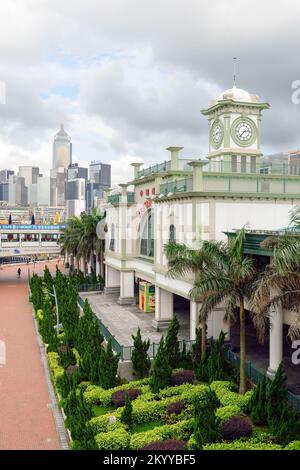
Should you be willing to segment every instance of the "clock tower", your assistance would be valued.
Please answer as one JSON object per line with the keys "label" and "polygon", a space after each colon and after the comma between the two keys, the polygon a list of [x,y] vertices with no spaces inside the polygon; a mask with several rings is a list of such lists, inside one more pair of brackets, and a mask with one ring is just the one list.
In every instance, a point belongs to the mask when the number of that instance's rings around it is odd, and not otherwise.
{"label": "clock tower", "polygon": [[201,111],[203,115],[207,117],[209,125],[209,152],[208,156],[211,171],[254,173],[259,172],[259,166],[260,158],[262,154],[260,148],[260,128],[262,109],[269,109],[269,104],[265,102],[260,102],[259,97],[244,90],[238,88],[234,85],[232,88],[222,93],[210,107]]}

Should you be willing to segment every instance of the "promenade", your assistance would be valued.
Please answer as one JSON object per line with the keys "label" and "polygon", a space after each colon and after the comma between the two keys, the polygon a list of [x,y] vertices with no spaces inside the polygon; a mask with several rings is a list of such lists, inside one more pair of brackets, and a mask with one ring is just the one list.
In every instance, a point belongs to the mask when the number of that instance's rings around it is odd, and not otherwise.
{"label": "promenade", "polygon": [[[31,306],[28,301],[28,280],[27,273],[29,268],[25,265],[21,266],[22,272],[21,279],[17,278],[17,265],[11,267],[7,266],[0,270],[0,421],[0,450],[14,449],[19,450],[28,449],[43,450],[60,449],[59,439],[54,422],[48,390],[37,341]],[[36,263],[35,272],[42,272],[45,263]],[[47,264],[51,269],[55,269],[56,260]],[[33,263],[28,266],[33,271]]]}

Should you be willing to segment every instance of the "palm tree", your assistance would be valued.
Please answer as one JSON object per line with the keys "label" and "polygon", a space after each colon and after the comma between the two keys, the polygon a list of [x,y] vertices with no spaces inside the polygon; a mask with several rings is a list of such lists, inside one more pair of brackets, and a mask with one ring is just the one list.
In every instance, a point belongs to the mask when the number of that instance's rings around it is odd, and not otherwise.
{"label": "palm tree", "polygon": [[99,239],[96,231],[98,223],[103,219],[103,216],[98,215],[94,209],[91,214],[87,214],[83,213],[81,217],[83,229],[78,248],[79,252],[85,261],[85,269],[86,271],[87,262],[90,258],[95,251],[96,256],[103,255],[104,249],[104,240]]}
{"label": "palm tree", "polygon": [[77,261],[77,267],[79,270],[79,260],[80,256],[78,250],[79,245],[82,235],[83,231],[83,227],[81,217],[73,216],[68,221],[61,237],[59,241],[61,245],[61,250],[62,254],[70,253],[71,257],[71,264],[72,266],[75,258]]}
{"label": "palm tree", "polygon": [[194,250],[182,245],[170,244],[166,245],[166,254],[169,261],[170,275],[174,277],[178,275],[185,276],[194,272],[194,285],[189,294],[191,299],[201,303],[199,319],[204,329],[208,317],[215,307],[222,302],[225,304],[225,321],[230,322],[235,319],[235,312],[238,305],[240,322],[240,382],[239,391],[243,394],[246,390],[246,342],[245,319],[245,299],[250,297],[254,282],[257,275],[252,259],[244,256],[245,229],[243,228],[237,234],[235,238],[230,238],[227,243],[210,241],[204,241],[199,250]]}
{"label": "palm tree", "polygon": [[60,240],[62,254],[68,253],[77,260],[77,267],[79,270],[79,259],[84,258],[84,269],[86,274],[87,268],[87,263],[90,258],[92,253],[96,252],[96,255],[103,258],[104,250],[104,240],[98,238],[97,231],[97,225],[104,217],[96,214],[95,210],[90,214],[82,213],[80,217],[74,216],[69,219],[61,237]]}
{"label": "palm tree", "polygon": [[273,256],[272,263],[268,266],[263,274],[257,281],[251,303],[254,313],[253,321],[260,333],[261,341],[265,335],[266,330],[270,325],[271,320],[270,313],[275,307],[280,306],[285,309],[294,311],[295,315],[292,323],[289,329],[288,334],[292,340],[300,338],[300,208],[296,207],[291,213],[290,221],[292,225],[283,233],[268,238],[261,244],[265,247],[273,249]]}
{"label": "palm tree", "polygon": [[238,305],[239,310],[240,330],[240,374],[239,393],[244,394],[246,390],[246,338],[245,315],[245,299],[250,298],[254,282],[258,276],[252,259],[244,256],[245,229],[243,228],[237,233],[236,237],[228,239],[227,243],[221,242],[207,242],[203,248],[206,252],[208,257],[213,261],[194,282],[194,286],[191,290],[191,298],[196,298],[201,300],[202,304],[200,311],[200,320],[207,317],[217,305],[223,302],[225,305],[225,321],[231,323],[235,318],[235,312]]}
{"label": "palm tree", "polygon": [[[205,268],[207,264],[211,262],[206,251],[202,247],[199,249],[194,249],[189,247],[184,244],[180,244],[175,242],[170,242],[164,246],[165,251],[168,261],[168,275],[173,278],[177,278],[180,277],[185,279],[188,278],[198,279]],[[201,326],[202,331],[201,340],[201,354],[203,355],[206,350],[206,319],[202,317]]]}

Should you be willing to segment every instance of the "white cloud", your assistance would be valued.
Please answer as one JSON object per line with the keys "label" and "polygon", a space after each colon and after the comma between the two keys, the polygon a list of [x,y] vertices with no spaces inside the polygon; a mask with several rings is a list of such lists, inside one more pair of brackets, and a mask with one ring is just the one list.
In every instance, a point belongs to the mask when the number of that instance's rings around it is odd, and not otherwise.
{"label": "white cloud", "polygon": [[291,81],[300,78],[297,61],[300,31],[298,27],[300,4],[294,0],[277,1],[265,0],[225,1],[171,0],[144,2],[137,0],[64,0],[2,0],[0,4],[0,80],[6,81],[7,103],[0,106],[0,167],[15,167],[25,161],[40,165],[44,170],[51,166],[51,142],[60,122],[64,122],[67,130],[72,136],[75,160],[82,162],[98,159],[113,163],[114,182],[131,176],[131,169],[126,162],[133,160],[144,160],[147,165],[169,157],[164,150],[168,145],[181,145],[185,147],[183,154],[202,156],[207,152],[207,124],[200,112],[221,90],[232,85],[232,56],[240,57],[238,69],[238,85],[259,94],[273,105],[264,117],[262,141],[266,150],[294,148],[299,146],[298,127],[300,107],[291,104]]}

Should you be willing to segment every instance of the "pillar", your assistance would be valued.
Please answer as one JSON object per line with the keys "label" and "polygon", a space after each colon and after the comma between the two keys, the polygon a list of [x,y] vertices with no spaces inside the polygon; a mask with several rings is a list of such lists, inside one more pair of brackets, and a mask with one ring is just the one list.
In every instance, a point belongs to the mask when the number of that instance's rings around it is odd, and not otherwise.
{"label": "pillar", "polygon": [[80,258],[79,263],[79,268],[84,274],[85,272],[85,266],[84,259],[82,258]]}
{"label": "pillar", "polygon": [[95,266],[96,273],[97,278],[98,276],[101,272],[100,267],[99,254],[97,254],[96,257],[96,268]]}
{"label": "pillar", "polygon": [[120,271],[107,265],[106,267],[105,274],[105,288],[104,292],[107,293],[119,293],[120,291]]}
{"label": "pillar", "polygon": [[173,306],[173,293],[159,287],[155,287],[155,317],[152,324],[156,331],[167,329],[174,315]]}
{"label": "pillar", "polygon": [[140,168],[143,164],[144,163],[140,163],[136,162],[135,163],[131,163],[131,166],[135,167],[134,168],[134,180],[138,179],[138,172]]}
{"label": "pillar", "polygon": [[193,171],[193,191],[196,192],[200,192],[204,191],[203,182],[203,168],[207,163],[207,162],[199,160],[195,161],[194,161],[187,163],[192,167]]}
{"label": "pillar", "polygon": [[88,263],[88,274],[91,274],[93,263],[92,259],[93,255],[91,252],[87,265]]}
{"label": "pillar", "polygon": [[118,300],[118,304],[122,305],[131,304],[136,304],[136,301],[134,293],[134,272],[132,271],[128,272],[124,271],[125,272],[120,272],[120,296]]}
{"label": "pillar", "polygon": [[217,339],[218,338],[221,331],[228,334],[226,334],[226,340],[227,342],[230,338],[230,327],[228,323],[224,321],[225,309],[226,308],[222,305],[218,305],[210,314],[207,320],[207,334],[208,338],[214,337],[213,338],[213,339]]}
{"label": "pillar", "polygon": [[190,301],[190,340],[194,341],[196,338],[196,330],[199,326],[199,311],[200,307],[199,303],[198,303],[194,301]]}
{"label": "pillar", "polygon": [[281,362],[283,357],[283,311],[282,307],[278,305],[279,306],[273,307],[270,313],[270,323],[269,346],[269,366],[267,371],[267,375],[271,378],[275,376],[277,369]]}
{"label": "pillar", "polygon": [[172,147],[172,146],[165,149],[168,150],[171,154],[171,171],[178,171],[179,169],[179,152],[184,148],[182,147]]}

